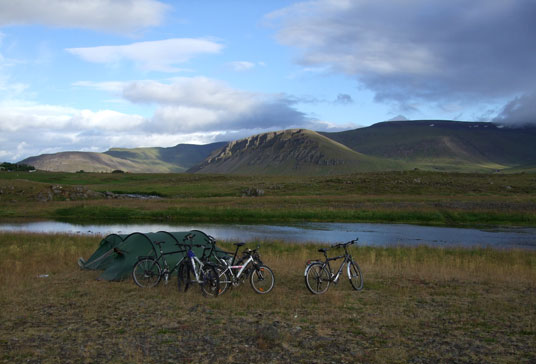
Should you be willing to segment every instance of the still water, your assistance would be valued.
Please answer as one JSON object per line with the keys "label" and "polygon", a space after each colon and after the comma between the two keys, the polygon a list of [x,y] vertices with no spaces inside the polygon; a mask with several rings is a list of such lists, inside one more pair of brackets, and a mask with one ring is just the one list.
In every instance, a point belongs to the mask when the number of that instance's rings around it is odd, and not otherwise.
{"label": "still water", "polygon": [[375,246],[393,246],[400,245],[409,246],[424,245],[446,247],[467,247],[516,248],[536,250],[536,228],[512,228],[478,229],[422,226],[402,224],[337,223],[306,223],[287,225],[271,225],[213,224],[195,224],[187,225],[165,224],[112,224],[108,225],[100,224],[87,225],[50,221],[41,222],[7,223],[0,223],[0,231],[14,231],[48,233],[63,233],[105,235],[113,233],[126,234],[135,232],[178,231],[201,230],[219,240],[250,241],[255,240],[279,240],[293,242],[312,242],[328,244],[352,240],[358,237],[360,244]]}

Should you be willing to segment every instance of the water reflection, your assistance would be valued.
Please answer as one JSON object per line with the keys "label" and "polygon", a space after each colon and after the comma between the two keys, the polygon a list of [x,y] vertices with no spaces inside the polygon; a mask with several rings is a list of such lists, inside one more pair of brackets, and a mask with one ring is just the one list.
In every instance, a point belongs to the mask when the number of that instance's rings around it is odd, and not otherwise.
{"label": "water reflection", "polygon": [[93,234],[104,235],[113,233],[128,234],[134,232],[154,232],[163,230],[172,231],[185,231],[199,229],[219,240],[237,240],[241,241],[264,240],[279,240],[293,242],[307,242],[332,243],[351,240],[358,237],[362,245],[382,246],[393,246],[397,245],[414,246],[418,245],[447,246],[509,248],[536,249],[536,228],[507,228],[482,230],[478,229],[421,226],[402,224],[333,223],[305,223],[289,225],[253,225],[231,224],[190,224],[186,225],[168,224],[78,224],[50,221],[40,222],[8,223],[0,223],[0,231],[15,231],[49,233]]}

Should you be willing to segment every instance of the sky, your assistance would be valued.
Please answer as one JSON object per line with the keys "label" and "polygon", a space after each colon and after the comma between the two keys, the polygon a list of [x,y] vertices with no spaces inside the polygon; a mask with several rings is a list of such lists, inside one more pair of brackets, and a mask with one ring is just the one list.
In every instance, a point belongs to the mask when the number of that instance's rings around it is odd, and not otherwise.
{"label": "sky", "polygon": [[180,143],[199,144],[233,140],[268,131],[295,128],[329,131],[349,130],[388,120],[442,119],[468,121],[491,121],[513,128],[536,123],[536,0],[318,0],[306,1],[272,0],[167,1],[159,0],[0,0],[0,161],[16,162],[33,155],[66,151],[103,152],[112,147],[170,147]]}

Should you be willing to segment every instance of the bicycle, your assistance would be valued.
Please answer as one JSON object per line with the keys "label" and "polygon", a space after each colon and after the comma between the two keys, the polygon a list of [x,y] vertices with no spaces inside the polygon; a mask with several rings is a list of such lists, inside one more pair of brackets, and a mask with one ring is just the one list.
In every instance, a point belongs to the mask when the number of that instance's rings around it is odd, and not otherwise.
{"label": "bicycle", "polygon": [[[186,259],[181,262],[178,271],[178,290],[186,292],[192,283],[196,283],[200,285],[203,295],[207,296],[216,297],[220,294],[220,289],[219,276],[215,264],[208,261],[214,250],[214,245],[207,247],[205,245],[191,244],[180,244],[180,245],[187,247]],[[192,250],[193,247],[203,247],[203,252],[201,258],[198,258]],[[207,249],[211,252],[207,255],[206,253]],[[189,240],[194,236],[190,235]]]}
{"label": "bicycle", "polygon": [[[345,264],[348,277],[353,288],[357,291],[363,290],[363,277],[359,266],[353,259],[348,250],[348,246],[357,243],[357,237],[356,239],[345,243],[336,244],[329,248],[318,249],[319,252],[323,253],[325,257],[325,261],[316,260],[307,262],[304,274],[306,286],[311,293],[316,294],[321,294],[327,291],[331,283],[337,284]],[[327,251],[332,248],[339,248],[344,247],[345,252],[344,254],[333,258],[328,258]],[[329,261],[333,261],[344,258],[336,273],[333,272]]]}
{"label": "bicycle", "polygon": [[164,279],[165,284],[167,284],[170,276],[175,270],[177,270],[180,264],[184,259],[184,257],[177,262],[174,267],[170,270],[165,256],[180,253],[186,252],[186,249],[168,252],[163,252],[161,245],[165,243],[165,241],[153,241],[159,247],[159,253],[156,257],[150,256],[142,256],[138,257],[138,261],[133,265],[132,277],[135,283],[140,287],[155,287]]}
{"label": "bicycle", "polygon": [[221,290],[220,294],[226,292],[230,287],[237,286],[243,282],[248,276],[252,289],[259,294],[265,294],[270,292],[273,288],[275,284],[275,277],[272,270],[267,265],[263,264],[257,251],[259,247],[253,250],[249,249],[244,250],[242,258],[235,263],[239,248],[246,243],[235,243],[236,249],[232,259],[228,260],[215,256],[215,259],[219,262],[218,270],[220,286]]}

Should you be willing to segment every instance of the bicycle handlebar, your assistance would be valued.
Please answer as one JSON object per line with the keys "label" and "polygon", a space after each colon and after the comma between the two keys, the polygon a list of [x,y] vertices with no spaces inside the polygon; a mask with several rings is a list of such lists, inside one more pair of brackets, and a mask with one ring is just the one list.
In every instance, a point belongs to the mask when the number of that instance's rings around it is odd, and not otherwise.
{"label": "bicycle handlebar", "polygon": [[183,238],[183,242],[188,241],[186,240],[191,240],[197,235],[189,233]]}
{"label": "bicycle handlebar", "polygon": [[332,245],[332,249],[333,248],[345,247],[349,245],[356,244],[358,240],[358,238],[355,239],[350,241],[349,241],[345,243],[339,243]]}

